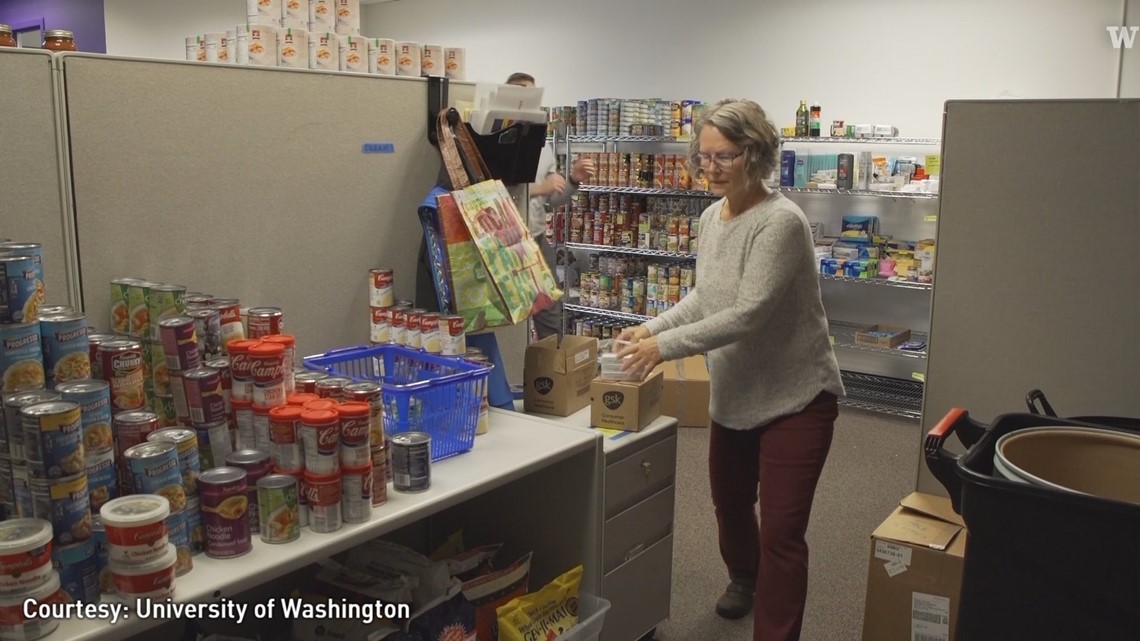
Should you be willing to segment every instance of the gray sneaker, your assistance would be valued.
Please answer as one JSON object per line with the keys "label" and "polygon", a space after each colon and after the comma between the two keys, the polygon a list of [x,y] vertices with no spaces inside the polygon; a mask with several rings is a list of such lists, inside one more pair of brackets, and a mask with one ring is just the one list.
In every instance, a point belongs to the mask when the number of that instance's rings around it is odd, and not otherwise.
{"label": "gray sneaker", "polygon": [[754,602],[754,586],[732,582],[727,587],[725,592],[718,600],[716,604],[716,611],[719,616],[728,619],[739,619],[745,616],[752,610]]}

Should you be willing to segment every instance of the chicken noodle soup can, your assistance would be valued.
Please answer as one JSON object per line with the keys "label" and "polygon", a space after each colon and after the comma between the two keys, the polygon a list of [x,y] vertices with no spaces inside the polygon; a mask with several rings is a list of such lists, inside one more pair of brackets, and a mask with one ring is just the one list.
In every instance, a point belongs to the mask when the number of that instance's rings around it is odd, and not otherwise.
{"label": "chicken noodle soup can", "polygon": [[195,369],[201,365],[201,356],[194,318],[187,315],[168,318],[159,323],[159,339],[162,346],[165,363],[168,370],[179,371],[187,371]]}
{"label": "chicken noodle soup can", "polygon": [[445,356],[460,357],[465,356],[467,350],[466,343],[465,324],[462,316],[449,316],[440,316],[440,328],[441,354]]}
{"label": "chicken noodle soup can", "polygon": [[370,447],[375,447],[385,443],[385,433],[383,421],[383,388],[379,383],[369,382],[360,382],[345,386],[345,396],[348,401],[368,404],[370,408],[369,425],[369,437]]}
{"label": "chicken noodle soup can", "polygon": [[421,340],[421,347],[425,352],[433,354],[440,354],[442,349],[441,345],[440,322],[441,315],[436,313],[426,313],[421,315],[419,320]]}
{"label": "chicken noodle soup can", "polygon": [[394,270],[387,268],[370,269],[369,278],[370,306],[375,307],[391,307],[394,303]]}
{"label": "chicken noodle soup can", "polygon": [[136,340],[115,340],[101,344],[99,348],[99,358],[104,379],[109,383],[113,412],[144,409],[146,404],[142,343]]}
{"label": "chicken noodle soup can", "polygon": [[33,477],[29,479],[29,485],[34,517],[50,521],[53,527],[54,541],[57,545],[69,545],[89,539],[91,535],[91,517],[87,478],[85,473],[61,479],[41,479]]}
{"label": "chicken noodle soup can", "polygon": [[342,471],[341,513],[344,523],[364,523],[371,519],[373,476],[373,469],[370,461],[366,461],[365,465],[359,467],[347,468]]}
{"label": "chicken noodle soup can", "polygon": [[30,472],[34,477],[52,479],[69,477],[86,472],[82,436],[82,415],[79,403],[61,400],[26,406],[21,409],[21,419],[26,455]]}
{"label": "chicken noodle soup can", "polygon": [[304,411],[301,407],[288,405],[270,409],[268,417],[271,446],[270,450],[271,458],[275,467],[279,472],[292,473],[301,472],[304,468],[304,450],[300,439],[301,417]]}
{"label": "chicken noodle soup can", "polygon": [[170,504],[171,513],[175,514],[182,511],[185,507],[187,497],[179,462],[176,443],[168,440],[159,440],[138,444],[126,450],[124,456],[132,475],[134,491],[139,494],[154,494],[166,498]]}
{"label": "chicken noodle soup can", "polygon": [[338,407],[340,426],[340,464],[342,468],[360,468],[369,464],[370,460],[371,419],[372,409],[368,403],[356,402],[345,402]]}
{"label": "chicken noodle soup can", "polygon": [[182,373],[183,385],[192,424],[212,424],[228,418],[222,393],[221,374],[216,370],[204,367]]}
{"label": "chicken noodle soup can", "polygon": [[248,310],[248,319],[247,336],[253,340],[267,336],[281,334],[284,330],[284,319],[282,310],[275,307],[256,307]]}
{"label": "chicken noodle soup can", "polygon": [[345,388],[352,384],[352,380],[348,378],[338,377],[326,377],[316,382],[315,386],[315,393],[322,398],[332,399],[338,401],[344,400],[345,396]]}
{"label": "chicken noodle soup can", "polygon": [[253,361],[249,351],[254,347],[260,345],[261,341],[253,339],[243,339],[229,343],[227,347],[230,360],[231,388],[231,401],[236,400],[252,402],[254,398],[254,384],[251,370]]}
{"label": "chicken noodle soup can", "polygon": [[45,388],[46,379],[43,362],[42,341],[38,321],[33,323],[0,325],[0,376],[2,376],[2,390],[6,393]]}
{"label": "chicken noodle soup can", "polygon": [[247,496],[249,504],[250,533],[259,533],[260,527],[260,519],[257,502],[257,481],[272,473],[272,465],[269,453],[266,451],[247,449],[233,452],[226,457],[226,466],[237,467],[246,470]]}
{"label": "chicken noodle soup can", "polygon": [[431,488],[431,437],[425,432],[409,432],[394,435],[390,438],[391,461],[393,480],[393,489],[399,492],[408,493],[422,492]]}
{"label": "chicken noodle soup can", "polygon": [[[283,377],[286,395],[295,391],[295,381],[294,374],[296,366],[296,340],[294,336],[290,334],[283,333],[262,337],[264,343],[281,345],[284,349],[283,360]],[[283,400],[281,404],[285,404]]]}
{"label": "chicken noodle soup can", "polygon": [[8,593],[25,591],[36,587],[47,581],[52,572],[52,540],[53,536],[51,524],[48,520],[28,518],[13,518],[0,523],[0,592]]}
{"label": "chicken noodle soup can", "polygon": [[31,322],[37,318],[39,307],[44,301],[45,297],[42,279],[34,257],[24,254],[5,254],[0,251],[0,285],[4,289],[0,297],[0,324],[23,323]]}
{"label": "chicken noodle soup can", "polygon": [[307,409],[302,413],[300,433],[304,454],[305,469],[316,475],[336,474],[340,468],[340,420],[337,410],[317,410]]}
{"label": "chicken noodle soup can", "polygon": [[328,377],[328,375],[322,372],[310,371],[304,371],[298,372],[294,375],[296,391],[297,393],[316,394],[317,392],[316,383]]}
{"label": "chicken noodle soup can", "polygon": [[62,382],[90,379],[91,373],[86,315],[71,313],[39,317],[39,325],[46,382],[49,389]]}
{"label": "chicken noodle soup can", "polygon": [[201,360],[212,359],[222,354],[221,313],[216,309],[205,307],[196,309],[189,309],[185,315],[193,319],[195,336]]}
{"label": "chicken noodle soup can", "polygon": [[389,322],[390,308],[386,307],[371,307],[370,338],[370,342],[375,343],[388,343],[391,338],[391,331]]}
{"label": "chicken noodle soup can", "polygon": [[170,441],[175,445],[183,487],[188,498],[197,497],[197,480],[201,472],[201,463],[196,429],[181,427],[171,427],[158,430],[148,435],[148,442]]}
{"label": "chicken noodle soup can", "polygon": [[214,558],[234,558],[248,553],[252,547],[249,515],[249,499],[247,489],[247,476],[244,469],[226,466],[203,472],[199,479],[202,520],[205,533],[205,555]]}
{"label": "chicken noodle soup can", "polygon": [[115,452],[109,449],[104,451],[86,454],[85,459],[86,474],[88,479],[88,485],[90,509],[93,515],[97,515],[104,504],[118,497],[117,470],[115,464]]}
{"label": "chicken noodle soup can", "polygon": [[244,326],[241,319],[239,299],[225,298],[215,298],[211,306],[219,312],[221,324],[222,347],[227,348],[232,341],[241,340],[246,338]]}
{"label": "chicken noodle soup can", "polygon": [[341,499],[342,483],[340,474],[318,475],[306,470],[303,480],[302,486],[309,513],[309,527],[314,532],[326,533],[338,530],[343,526],[343,520]]}
{"label": "chicken noodle soup can", "polygon": [[221,379],[222,389],[222,396],[225,404],[227,415],[232,414],[232,407],[231,403],[232,395],[232,380],[230,370],[230,362],[228,358],[222,357],[213,359],[205,363],[205,367],[218,371]]}
{"label": "chicken noodle soup can", "polygon": [[286,543],[296,540],[300,536],[299,487],[297,480],[292,476],[281,474],[272,474],[259,479],[256,484],[260,524],[259,533],[262,541],[273,544]]}

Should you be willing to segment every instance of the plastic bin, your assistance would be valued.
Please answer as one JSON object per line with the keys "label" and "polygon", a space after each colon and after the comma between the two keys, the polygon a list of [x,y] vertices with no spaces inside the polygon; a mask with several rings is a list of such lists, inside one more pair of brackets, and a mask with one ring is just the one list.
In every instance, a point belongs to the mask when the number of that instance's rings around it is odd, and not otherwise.
{"label": "plastic bin", "polygon": [[[1126,503],[1016,482],[995,475],[993,460],[997,439],[1013,431],[1035,426],[1074,425],[1100,427],[1104,425],[1031,414],[1009,414],[998,417],[990,427],[972,420],[964,409],[951,410],[926,438],[925,453],[928,466],[949,492],[956,510],[963,516],[968,533],[956,637],[962,641],[983,641],[1013,639],[1095,639],[1099,641],[1137,641],[1140,633],[1140,504]],[[970,450],[959,458],[943,450],[945,439],[957,431]]]}
{"label": "plastic bin", "polygon": [[610,602],[605,599],[584,593],[580,593],[578,599],[578,613],[579,623],[557,637],[555,641],[597,641],[600,637],[604,624],[606,614],[610,608]]}
{"label": "plastic bin", "polygon": [[409,432],[427,432],[431,437],[431,459],[435,461],[466,452],[473,447],[476,429],[492,366],[459,358],[439,356],[397,345],[378,345],[346,348],[304,358],[304,368],[358,381],[378,382],[383,385],[384,425],[387,435]]}

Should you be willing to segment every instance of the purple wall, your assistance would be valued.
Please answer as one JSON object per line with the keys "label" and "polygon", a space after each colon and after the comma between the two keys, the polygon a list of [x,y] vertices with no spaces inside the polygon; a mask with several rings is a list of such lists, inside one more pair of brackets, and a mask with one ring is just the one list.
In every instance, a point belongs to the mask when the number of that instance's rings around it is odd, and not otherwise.
{"label": "purple wall", "polygon": [[0,23],[7,24],[18,30],[34,25],[49,29],[66,29],[74,32],[76,43],[81,52],[106,53],[106,38],[103,0],[0,0]]}

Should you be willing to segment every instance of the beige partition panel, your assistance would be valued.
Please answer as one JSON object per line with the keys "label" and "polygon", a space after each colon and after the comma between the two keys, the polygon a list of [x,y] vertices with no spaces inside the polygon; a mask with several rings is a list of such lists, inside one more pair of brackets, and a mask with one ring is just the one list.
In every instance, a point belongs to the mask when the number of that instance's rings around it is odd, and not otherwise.
{"label": "beige partition panel", "polygon": [[[986,423],[1002,413],[1028,411],[1023,398],[1032,388],[1042,389],[1058,412],[1065,416],[1090,415],[1140,416],[1140,244],[1140,180],[1140,100],[1064,101],[950,101],[946,107],[937,261],[923,426],[925,435],[952,407],[962,407]],[[923,461],[919,466],[919,490],[944,492]]]}
{"label": "beige partition panel", "polygon": [[[360,75],[72,55],[63,58],[72,148],[75,197],[84,302],[99,327],[107,327],[109,280],[129,276],[182,285],[212,295],[238,297],[244,305],[282,307],[288,331],[298,336],[298,353],[304,355],[369,341],[368,269],[381,266],[395,269],[397,297],[412,298],[421,230],[415,210],[438,178],[439,154],[427,141],[427,90],[425,81]],[[363,153],[364,144],[391,143],[395,153]],[[470,99],[471,86],[452,86],[453,97]]]}
{"label": "beige partition panel", "polygon": [[64,182],[61,178],[61,145],[56,106],[55,77],[52,54],[43,51],[0,48],[0,78],[4,88],[0,92],[0,138],[3,142],[3,151],[0,155],[0,238],[41,243],[44,251],[45,287],[49,304],[79,304],[71,296],[68,259],[74,254],[65,249],[68,245],[65,223],[69,211]]}

